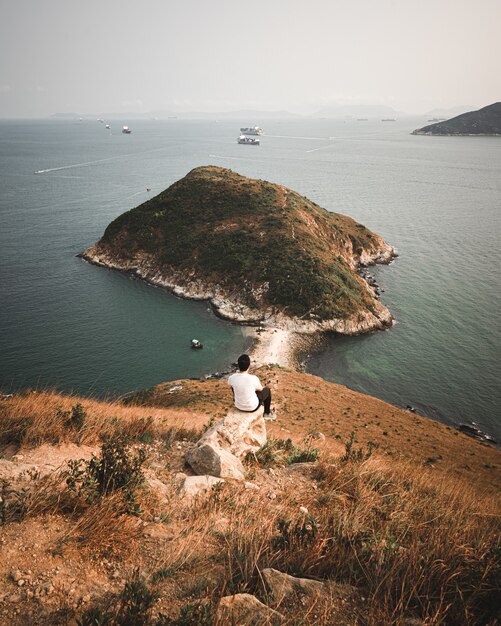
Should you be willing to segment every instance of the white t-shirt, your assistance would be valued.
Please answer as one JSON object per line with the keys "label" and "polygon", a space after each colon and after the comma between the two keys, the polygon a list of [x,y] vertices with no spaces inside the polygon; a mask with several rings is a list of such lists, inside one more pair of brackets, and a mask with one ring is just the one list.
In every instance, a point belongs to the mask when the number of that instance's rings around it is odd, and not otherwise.
{"label": "white t-shirt", "polygon": [[257,409],[259,405],[259,400],[256,395],[256,391],[262,390],[262,386],[257,376],[246,373],[237,372],[228,378],[228,382],[234,390],[234,399],[236,408],[243,411],[253,411]]}

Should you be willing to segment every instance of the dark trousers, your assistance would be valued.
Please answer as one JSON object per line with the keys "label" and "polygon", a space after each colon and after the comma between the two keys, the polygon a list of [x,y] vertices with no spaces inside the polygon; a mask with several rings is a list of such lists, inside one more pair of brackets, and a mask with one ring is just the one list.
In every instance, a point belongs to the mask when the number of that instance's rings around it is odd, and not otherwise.
{"label": "dark trousers", "polygon": [[268,387],[264,387],[261,391],[256,391],[256,394],[260,402],[259,404],[264,406],[264,414],[270,414],[271,400],[272,398],[270,389]]}

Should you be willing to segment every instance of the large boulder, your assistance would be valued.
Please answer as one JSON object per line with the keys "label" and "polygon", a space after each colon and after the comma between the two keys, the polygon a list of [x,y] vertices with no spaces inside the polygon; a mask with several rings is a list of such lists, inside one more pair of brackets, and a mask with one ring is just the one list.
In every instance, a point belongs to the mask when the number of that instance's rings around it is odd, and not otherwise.
{"label": "large boulder", "polygon": [[242,626],[259,626],[281,624],[284,622],[283,616],[279,613],[260,602],[255,596],[244,593],[232,595],[221,598],[218,608],[216,619],[217,623]]}
{"label": "large boulder", "polygon": [[231,479],[242,480],[245,478],[245,471],[241,461],[229,451],[212,444],[198,444],[186,454],[186,460],[192,468],[197,474],[207,474],[216,477],[233,478]]}
{"label": "large boulder", "polygon": [[208,429],[194,447],[187,452],[185,457],[187,462],[197,474],[206,474],[219,477],[243,480],[246,475],[241,460],[247,453],[257,451],[266,441],[266,428],[263,414],[264,410],[261,406],[256,412],[247,413],[236,410],[230,411],[223,420]]}

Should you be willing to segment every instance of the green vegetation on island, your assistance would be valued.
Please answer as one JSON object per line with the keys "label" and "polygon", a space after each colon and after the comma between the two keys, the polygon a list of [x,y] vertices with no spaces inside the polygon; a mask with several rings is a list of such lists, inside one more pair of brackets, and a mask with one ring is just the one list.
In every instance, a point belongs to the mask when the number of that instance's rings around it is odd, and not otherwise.
{"label": "green vegetation on island", "polygon": [[215,290],[251,310],[267,309],[291,317],[322,320],[347,318],[361,312],[375,315],[377,309],[383,309],[356,271],[358,264],[389,261],[394,251],[382,239],[349,217],[328,211],[290,189],[261,180],[249,179],[223,167],[199,167],[152,199],[118,217],[107,228],[101,240],[82,255],[90,261],[116,268],[132,270],[147,267],[140,275],[148,280],[144,274],[165,277],[165,282],[180,284],[188,295],[192,284],[203,284],[207,291]]}
{"label": "green vegetation on island", "polygon": [[473,135],[492,136],[501,135],[501,102],[497,102],[475,111],[468,112],[457,116],[449,120],[432,124],[416,130],[411,134],[418,135],[453,135],[466,136]]}

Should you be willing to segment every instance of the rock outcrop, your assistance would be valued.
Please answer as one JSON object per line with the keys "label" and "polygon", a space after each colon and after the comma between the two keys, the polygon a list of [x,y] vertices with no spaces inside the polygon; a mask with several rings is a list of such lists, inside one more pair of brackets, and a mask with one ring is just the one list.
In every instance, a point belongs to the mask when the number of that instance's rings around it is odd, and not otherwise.
{"label": "rock outcrop", "polygon": [[217,612],[216,621],[217,623],[242,626],[261,626],[268,625],[272,626],[284,623],[284,619],[282,615],[259,601],[255,596],[245,593],[241,593],[230,596],[223,597],[220,601]]}
{"label": "rock outcrop", "polygon": [[211,490],[216,485],[224,482],[224,480],[210,475],[201,475],[197,476],[190,476],[185,478],[180,490],[181,495],[191,499],[203,493]]}
{"label": "rock outcrop", "polygon": [[208,475],[217,477],[244,480],[245,472],[242,461],[247,453],[257,451],[266,441],[266,428],[263,413],[263,406],[251,414],[235,410],[228,413],[222,421],[215,424],[208,429],[194,447],[186,453],[186,461],[197,475]]}
{"label": "rock outcrop", "polygon": [[346,584],[340,584],[333,581],[320,581],[295,577],[271,568],[266,568],[262,572],[265,583],[271,595],[275,601],[280,602],[291,596],[304,596],[311,599],[315,599],[325,601],[335,601],[334,604],[352,599],[357,593],[356,587]]}
{"label": "rock outcrop", "polygon": [[90,459],[95,448],[83,445],[80,446],[71,443],[59,446],[53,446],[48,444],[44,444],[36,448],[30,450],[26,450],[22,453],[11,456],[10,459],[4,458],[0,458],[0,480],[11,481],[22,480],[27,477],[31,473],[35,473],[40,476],[45,476],[63,468],[68,461],[82,458],[86,460]]}
{"label": "rock outcrop", "polygon": [[327,587],[323,582],[314,580],[294,577],[271,568],[267,568],[262,571],[263,577],[267,587],[275,600],[279,601],[287,597],[295,594],[300,595],[313,596],[322,595],[327,592]]}

